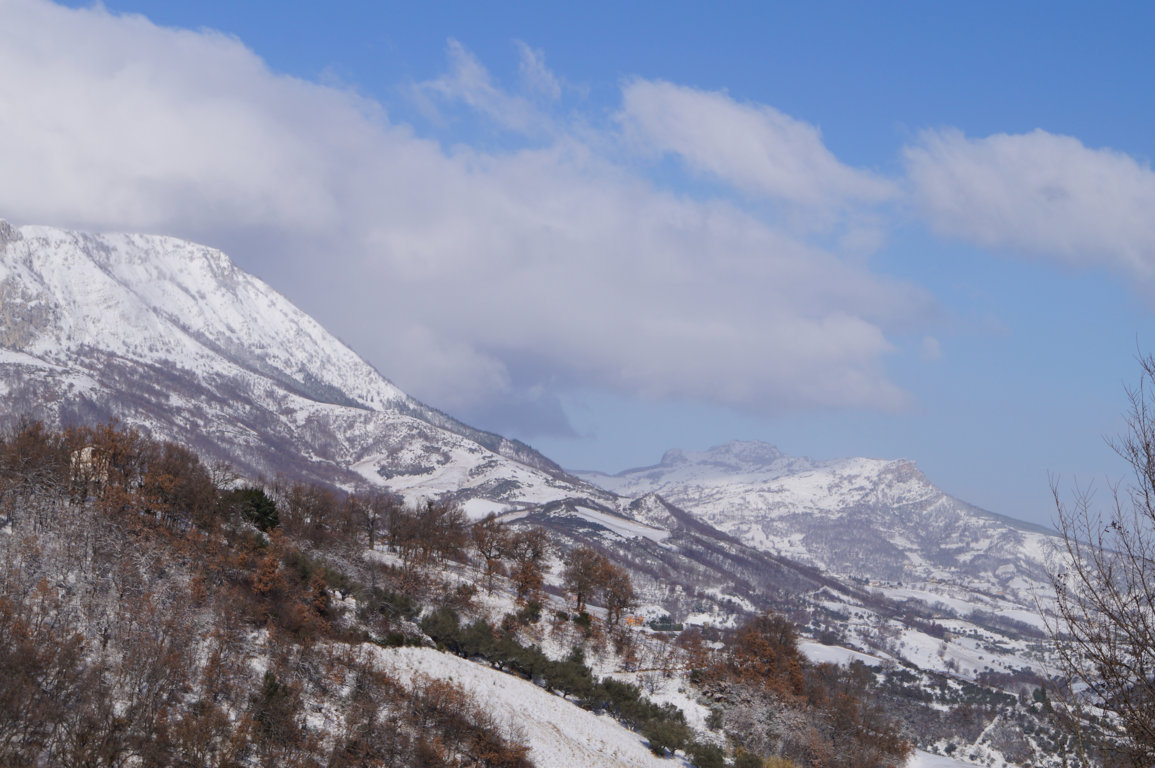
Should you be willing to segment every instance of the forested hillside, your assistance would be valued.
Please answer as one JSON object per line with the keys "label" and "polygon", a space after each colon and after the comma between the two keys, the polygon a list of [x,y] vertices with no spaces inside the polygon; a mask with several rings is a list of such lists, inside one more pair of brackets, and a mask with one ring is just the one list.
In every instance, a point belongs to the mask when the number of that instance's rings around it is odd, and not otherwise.
{"label": "forested hillside", "polygon": [[[0,764],[7,766],[529,766],[536,748],[516,723],[495,716],[465,685],[384,665],[382,648],[430,645],[533,682],[573,706],[607,714],[638,733],[655,757],[683,755],[694,765],[887,767],[901,764],[910,749],[906,736],[873,702],[871,677],[852,667],[811,664],[799,651],[793,624],[767,614],[730,633],[660,633],[628,626],[622,617],[633,601],[629,574],[596,549],[560,551],[542,529],[485,521],[471,525],[451,504],[408,507],[387,494],[350,494],[282,479],[256,485],[241,481],[222,465],[206,466],[189,449],[113,426],[53,431],[31,422],[0,437],[0,690]],[[659,701],[628,679],[642,668],[657,677],[684,681],[677,701]]]}

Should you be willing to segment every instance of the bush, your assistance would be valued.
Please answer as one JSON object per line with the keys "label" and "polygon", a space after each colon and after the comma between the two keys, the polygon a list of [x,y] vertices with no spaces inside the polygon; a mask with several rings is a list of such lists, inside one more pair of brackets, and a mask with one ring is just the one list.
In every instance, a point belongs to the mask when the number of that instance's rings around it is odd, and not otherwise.
{"label": "bush", "polygon": [[652,719],[642,729],[642,734],[648,741],[651,752],[659,756],[664,756],[667,752],[671,753],[685,746],[690,736],[689,728],[682,722],[664,719]]}
{"label": "bush", "polygon": [[596,687],[591,671],[586,665],[584,659],[584,653],[580,647],[575,646],[565,660],[552,663],[549,669],[546,685],[548,689],[560,691],[563,696],[575,695],[579,701],[585,701],[590,698]]}
{"label": "bush", "polygon": [[[724,768],[725,763],[723,749],[717,745],[694,741],[685,748],[692,765],[696,768]],[[759,760],[755,765],[760,768],[761,764]]]}
{"label": "bush", "polygon": [[460,654],[468,658],[477,657],[487,658],[492,654],[495,641],[494,629],[486,621],[478,619],[460,631]]}
{"label": "bush", "polygon": [[446,603],[457,610],[463,610],[472,607],[473,603],[478,591],[477,587],[472,584],[460,584],[446,597]]}
{"label": "bush", "polygon": [[422,619],[420,625],[422,630],[440,646],[456,654],[460,648],[460,621],[457,613],[447,606],[442,606],[432,612]]}
{"label": "bush", "polygon": [[343,572],[329,566],[317,559],[309,556],[297,549],[289,549],[284,555],[284,564],[295,577],[298,583],[306,584],[318,577],[322,578],[326,586],[339,592],[343,598],[356,589],[358,585]]}
{"label": "bush", "polygon": [[659,632],[682,632],[685,628],[684,624],[679,622],[675,622],[669,614],[663,616],[648,622],[648,626],[653,630]]}
{"label": "bush", "polygon": [[718,730],[723,727],[724,719],[724,713],[721,708],[716,707],[712,707],[709,714],[706,719],[706,725],[711,730]]}
{"label": "bush", "polygon": [[360,621],[368,623],[377,635],[376,642],[386,646],[406,645],[418,639],[410,638],[408,633],[394,624],[403,620],[412,620],[420,613],[421,607],[419,603],[408,595],[375,587],[359,597],[358,606],[358,617]]}
{"label": "bush", "polygon": [[786,758],[778,756],[774,756],[766,759],[766,760],[760,764],[765,768],[796,768],[796,764],[792,761]]}
{"label": "bush", "polygon": [[518,612],[517,617],[520,624],[525,625],[535,624],[540,620],[542,612],[542,605],[540,601],[535,600],[531,600]]}
{"label": "bush", "polygon": [[250,486],[232,491],[229,495],[229,500],[245,520],[253,524],[262,532],[266,532],[278,526],[279,522],[279,516],[276,503],[262,489]]}

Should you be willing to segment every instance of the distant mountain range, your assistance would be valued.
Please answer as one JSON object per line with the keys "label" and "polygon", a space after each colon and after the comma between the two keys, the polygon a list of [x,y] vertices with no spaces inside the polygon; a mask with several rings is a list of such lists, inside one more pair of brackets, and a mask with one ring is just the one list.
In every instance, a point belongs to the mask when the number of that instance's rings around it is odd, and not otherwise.
{"label": "distant mountain range", "polygon": [[817,566],[830,573],[874,581],[932,584],[935,591],[945,591],[952,585],[1003,598],[1022,606],[1032,606],[1039,591],[1047,587],[1046,561],[1054,541],[1054,532],[987,512],[949,496],[930,482],[912,461],[857,458],[823,461],[787,456],[765,442],[733,442],[699,453],[670,450],[657,465],[609,475],[592,472],[579,473],[589,482],[629,498],[655,493],[750,546]]}

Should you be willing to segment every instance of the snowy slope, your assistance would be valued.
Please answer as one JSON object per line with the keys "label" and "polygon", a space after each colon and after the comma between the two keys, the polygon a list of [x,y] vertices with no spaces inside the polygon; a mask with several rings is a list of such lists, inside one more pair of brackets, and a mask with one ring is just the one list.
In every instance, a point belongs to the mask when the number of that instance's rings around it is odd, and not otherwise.
{"label": "snowy slope", "polygon": [[466,689],[499,721],[511,723],[522,729],[534,763],[539,766],[579,766],[583,768],[666,768],[683,765],[682,761],[659,758],[651,753],[640,736],[626,729],[610,717],[595,715],[529,682],[470,661],[426,648],[381,649],[374,646],[364,646],[379,657],[383,666],[404,681],[420,673],[434,679],[451,680]]}
{"label": "snowy slope", "polygon": [[987,609],[1025,608],[1034,613],[1036,595],[1046,590],[1045,564],[1055,537],[1042,529],[988,513],[952,498],[933,485],[911,461],[856,458],[821,461],[791,457],[764,443],[733,442],[698,453],[670,450],[658,465],[610,475],[582,472],[582,478],[630,498],[655,493],[749,545],[808,563],[835,574],[866,579],[881,587],[920,585],[930,600],[974,602],[975,595],[985,596]]}
{"label": "snowy slope", "polygon": [[931,754],[920,750],[913,755],[908,762],[906,768],[965,768],[972,765],[978,765],[975,763],[964,762],[949,757]]}
{"label": "snowy slope", "polygon": [[350,487],[367,484],[390,488],[413,500],[453,494],[473,513],[514,509],[583,494],[607,503],[613,497],[572,477],[527,446],[471,428],[408,397],[359,356],[263,282],[237,268],[219,251],[167,237],[115,234],[93,235],[41,227],[13,228],[0,221],[0,392],[6,397],[6,418],[31,415],[53,423],[94,423],[115,417],[161,438],[189,443],[207,456],[227,460],[249,475],[287,474]]}
{"label": "snowy slope", "polygon": [[[139,361],[172,366],[204,375],[215,373],[223,361],[318,400],[382,409],[406,396],[310,318],[262,282],[238,269],[221,252],[171,238],[136,235],[88,235],[40,227],[23,227],[19,239],[6,245],[0,271],[5,318],[20,335],[23,350],[44,360],[61,360],[82,349],[93,348]],[[14,322],[20,318],[50,318],[51,323]]]}

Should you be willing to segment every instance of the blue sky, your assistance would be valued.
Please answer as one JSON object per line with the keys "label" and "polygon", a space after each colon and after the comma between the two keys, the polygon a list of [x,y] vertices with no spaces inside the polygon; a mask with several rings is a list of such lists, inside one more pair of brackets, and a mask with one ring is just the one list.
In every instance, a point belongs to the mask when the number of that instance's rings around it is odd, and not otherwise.
{"label": "blue sky", "polygon": [[701,3],[249,3],[111,0],[103,5],[0,0],[7,27],[0,54],[0,216],[16,223],[167,233],[216,245],[314,315],[408,392],[473,424],[523,438],[568,467],[612,471],[656,462],[666,448],[702,449],[730,439],[761,439],[795,455],[909,457],[948,492],[991,510],[1046,524],[1052,517],[1048,476],[1105,484],[1124,472],[1103,439],[1118,432],[1137,353],[1155,350],[1155,189],[1150,6],[1130,3]]}

